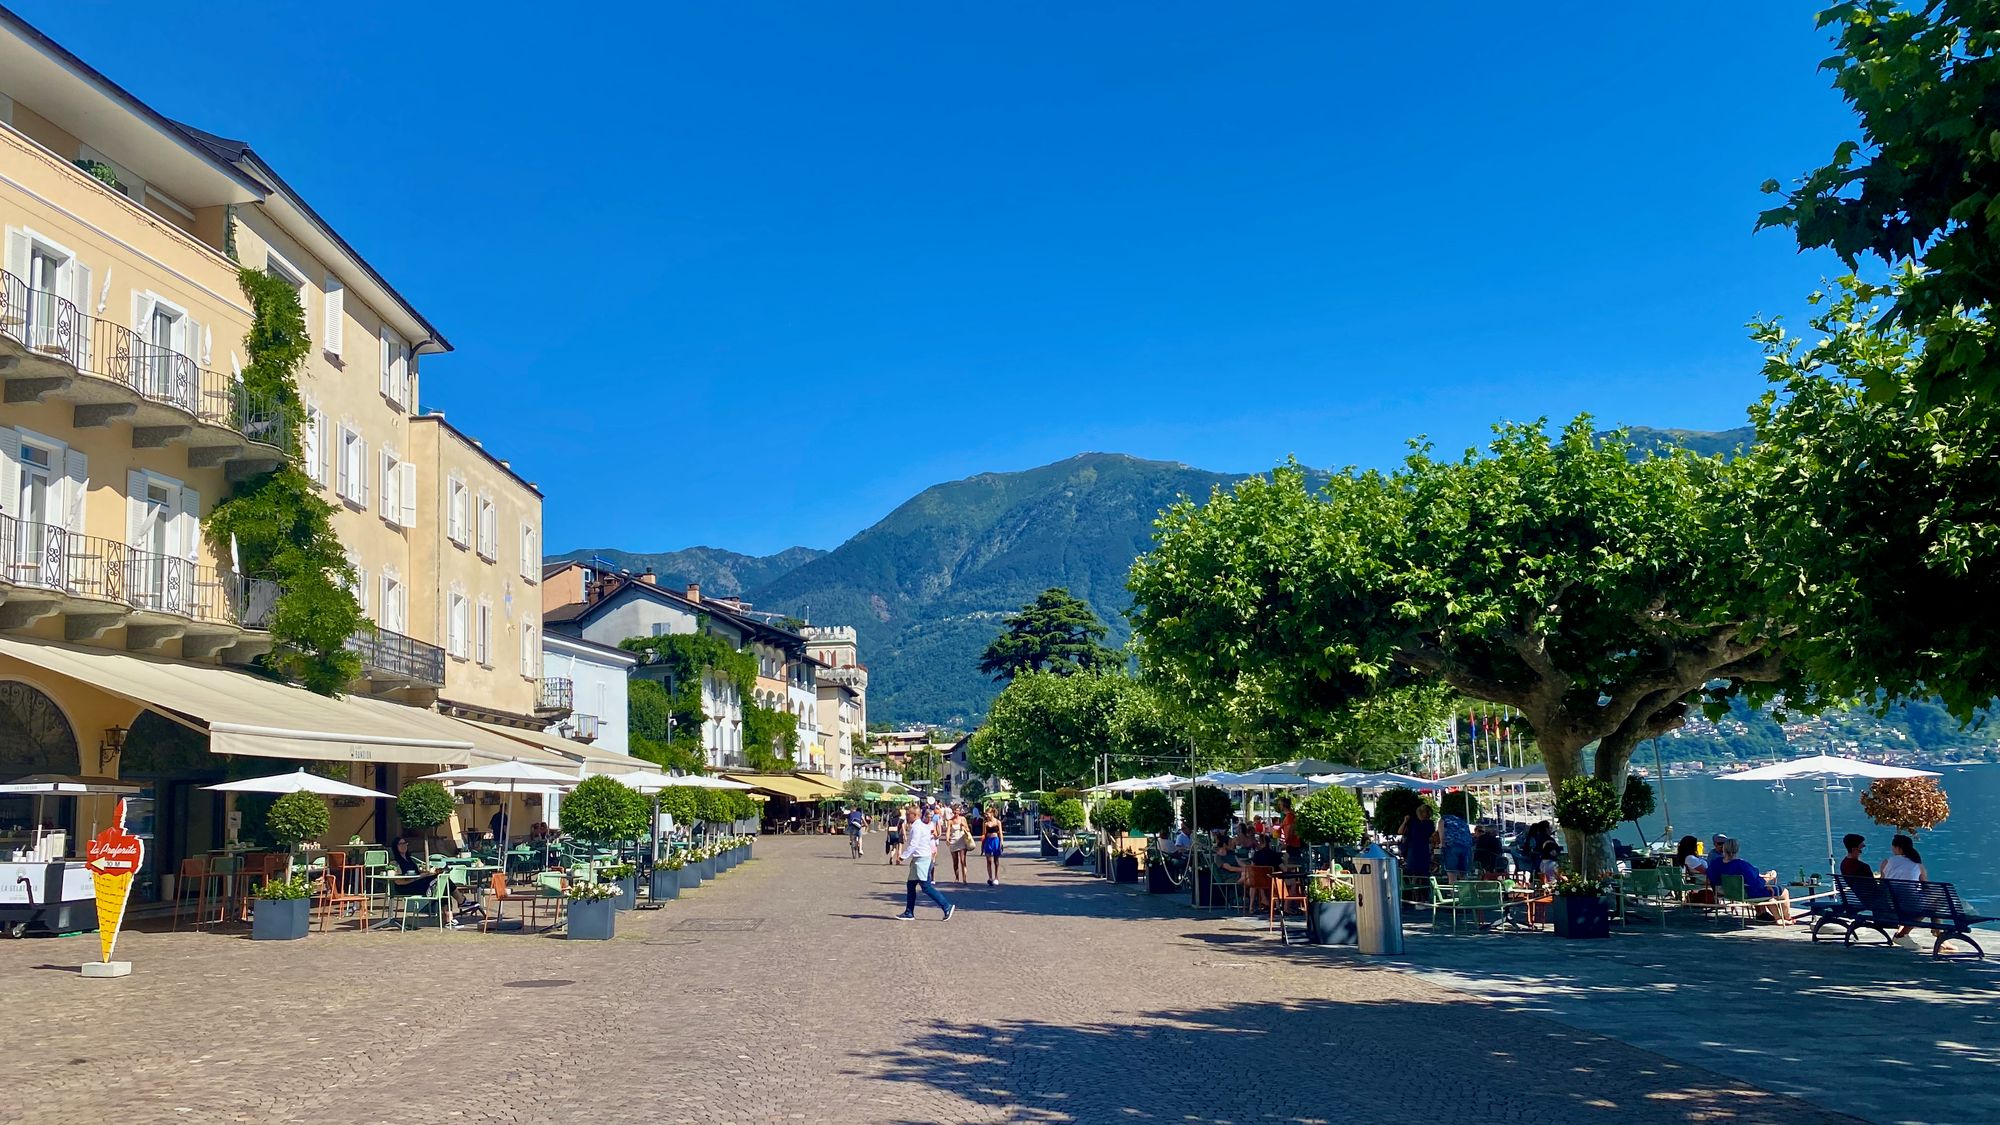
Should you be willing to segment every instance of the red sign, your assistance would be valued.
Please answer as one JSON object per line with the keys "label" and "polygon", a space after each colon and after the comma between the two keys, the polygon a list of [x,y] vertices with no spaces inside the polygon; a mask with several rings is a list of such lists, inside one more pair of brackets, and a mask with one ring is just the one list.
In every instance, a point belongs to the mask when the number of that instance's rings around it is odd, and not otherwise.
{"label": "red sign", "polygon": [[105,828],[86,843],[86,865],[93,873],[105,875],[130,874],[139,870],[142,856],[142,840],[125,831],[121,825]]}

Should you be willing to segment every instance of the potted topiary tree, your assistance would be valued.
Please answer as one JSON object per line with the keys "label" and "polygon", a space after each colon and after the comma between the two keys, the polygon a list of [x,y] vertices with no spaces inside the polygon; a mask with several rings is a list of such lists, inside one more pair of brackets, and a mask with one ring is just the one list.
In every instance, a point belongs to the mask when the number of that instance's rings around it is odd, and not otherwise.
{"label": "potted topiary tree", "polygon": [[1190,835],[1228,828],[1235,814],[1234,805],[1225,791],[1213,785],[1201,784],[1193,787],[1191,799],[1184,795],[1178,801],[1182,824],[1189,829]]}
{"label": "potted topiary tree", "polygon": [[1310,942],[1316,944],[1352,945],[1357,943],[1354,887],[1350,881],[1343,879],[1313,879],[1308,882],[1307,935]]}
{"label": "potted topiary tree", "polygon": [[1477,823],[1480,806],[1476,796],[1465,790],[1454,790],[1444,794],[1438,804],[1438,816],[1455,815],[1470,825]]}
{"label": "potted topiary tree", "polygon": [[[599,775],[586,778],[565,796],[561,811],[565,831],[584,842],[604,846],[633,840],[643,833],[649,802],[625,785],[608,776]],[[629,909],[636,905],[636,868],[629,864],[621,864],[606,871],[609,884],[615,888],[614,909]]]}
{"label": "potted topiary tree", "polygon": [[[1135,795],[1131,802],[1131,825],[1134,830],[1164,838],[1174,824],[1174,806],[1167,794],[1157,790],[1146,790]],[[1166,846],[1148,847],[1146,871],[1148,893],[1172,893],[1176,888],[1174,866],[1176,859]]]}
{"label": "potted topiary tree", "polygon": [[1565,779],[1558,790],[1555,806],[1557,823],[1581,839],[1576,850],[1575,865],[1580,874],[1588,878],[1600,876],[1603,868],[1603,858],[1600,854],[1600,840],[1619,822],[1621,806],[1620,796],[1609,783],[1595,777],[1579,776]]}
{"label": "potted topiary tree", "polygon": [[[1049,809],[1052,824],[1064,837],[1070,836],[1081,829],[1087,820],[1081,800],[1072,797],[1059,800]],[[1076,866],[1085,861],[1080,848],[1070,846],[1059,850],[1064,850],[1063,862],[1065,866]]]}
{"label": "potted topiary tree", "polygon": [[669,853],[664,855],[654,864],[650,888],[650,896],[656,902],[679,898],[681,873],[683,861],[679,854]]}
{"label": "potted topiary tree", "polygon": [[1392,836],[1400,832],[1405,821],[1414,814],[1419,806],[1430,806],[1435,815],[1437,806],[1429,798],[1415,790],[1399,786],[1385,791],[1377,798],[1372,820],[1376,832],[1383,836]]}
{"label": "potted topiary tree", "polygon": [[1350,790],[1330,786],[1310,795],[1295,806],[1295,827],[1301,839],[1309,845],[1320,845],[1338,848],[1352,848],[1360,843],[1365,833],[1366,816],[1359,800]]}
{"label": "potted topiary tree", "polygon": [[[1640,821],[1654,811],[1656,806],[1655,792],[1651,783],[1637,774],[1629,774],[1620,801],[1620,819],[1631,823],[1642,844],[1647,843]],[[1633,868],[1657,866],[1655,860],[1650,855],[1640,856],[1634,855]]]}
{"label": "potted topiary tree", "polygon": [[406,828],[415,830],[423,836],[426,854],[431,850],[432,830],[448,821],[456,807],[454,799],[440,782],[421,780],[404,787],[397,799],[397,814]]}
{"label": "potted topiary tree", "polygon": [[1604,898],[1604,887],[1601,879],[1567,872],[1557,881],[1552,890],[1551,914],[1556,934],[1562,938],[1583,939],[1609,938],[1609,910]]}
{"label": "potted topiary tree", "polygon": [[292,792],[276,798],[266,816],[267,832],[274,843],[285,849],[288,857],[286,878],[268,880],[259,889],[252,919],[252,937],[257,940],[293,940],[305,937],[309,926],[313,880],[303,873],[295,872],[295,857],[299,847],[324,835],[330,828],[330,815],[322,797],[306,792]]}
{"label": "potted topiary tree", "polygon": [[1098,804],[1094,820],[1103,837],[1106,873],[1117,883],[1137,883],[1139,876],[1139,859],[1123,844],[1132,820],[1132,801],[1121,798],[1109,798]]}

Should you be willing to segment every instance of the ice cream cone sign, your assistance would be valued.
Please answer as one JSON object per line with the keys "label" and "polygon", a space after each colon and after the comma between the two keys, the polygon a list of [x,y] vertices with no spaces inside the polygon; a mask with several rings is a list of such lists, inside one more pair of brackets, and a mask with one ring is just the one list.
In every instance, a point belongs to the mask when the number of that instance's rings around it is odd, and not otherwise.
{"label": "ice cream cone sign", "polygon": [[110,963],[132,884],[143,858],[143,841],[125,830],[127,802],[120,798],[114,822],[86,843],[86,867],[92,874],[99,931],[102,960]]}

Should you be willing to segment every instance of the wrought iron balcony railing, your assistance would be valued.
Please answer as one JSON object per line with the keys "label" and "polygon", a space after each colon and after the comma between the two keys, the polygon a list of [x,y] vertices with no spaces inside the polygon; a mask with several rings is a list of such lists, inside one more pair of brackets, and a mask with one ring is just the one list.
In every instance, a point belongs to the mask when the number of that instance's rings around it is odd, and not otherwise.
{"label": "wrought iron balcony railing", "polygon": [[[133,609],[169,614],[203,622],[265,628],[277,587],[267,581],[241,579],[227,568],[199,564],[178,556],[134,549],[116,541],[71,532],[61,526],[21,520],[0,513],[0,583],[125,605]],[[247,620],[246,606],[261,605],[257,621]]]}
{"label": "wrought iron balcony railing", "polygon": [[444,683],[445,654],[444,649],[378,626],[365,625],[347,640],[345,647],[361,656],[365,672],[376,678],[394,679],[441,688]]}
{"label": "wrought iron balcony railing", "polygon": [[254,395],[232,375],[203,368],[188,355],[149,340],[132,328],[83,313],[68,299],[34,288],[12,273],[0,271],[0,334],[14,339],[32,353],[62,361],[81,373],[120,384],[147,401],[173,407],[202,422],[231,429],[254,441],[277,448],[289,456],[295,452],[289,409],[269,396]]}
{"label": "wrought iron balcony railing", "polygon": [[543,678],[539,683],[537,710],[541,712],[550,712],[569,714],[574,710],[574,693],[573,682],[567,678]]}

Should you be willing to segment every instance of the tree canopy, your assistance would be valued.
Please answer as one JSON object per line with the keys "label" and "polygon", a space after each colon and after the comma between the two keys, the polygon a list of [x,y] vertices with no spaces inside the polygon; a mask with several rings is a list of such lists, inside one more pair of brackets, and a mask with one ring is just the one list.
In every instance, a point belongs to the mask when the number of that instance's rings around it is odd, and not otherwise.
{"label": "tree canopy", "polygon": [[[1908,373],[1908,387],[1923,404],[1962,392],[1991,400],[2000,389],[2000,350],[1996,350],[1991,306],[2000,292],[2000,44],[2000,0],[1935,0],[1915,6],[1896,0],[1854,0],[1833,5],[1820,15],[1820,25],[1837,27],[1837,53],[1821,64],[1859,118],[1860,138],[1840,142],[1828,163],[1799,179],[1782,205],[1763,212],[1758,226],[1791,227],[1801,249],[1831,248],[1853,269],[1863,257],[1875,258],[1895,269],[1921,257],[1924,269],[1907,274],[1881,324],[1921,337],[1926,343]],[[1900,394],[1901,383],[1867,383],[1870,392]],[[1763,189],[1774,194],[1784,190],[1772,179]]]}
{"label": "tree canopy", "polygon": [[1742,466],[1676,449],[1634,457],[1618,434],[1597,442],[1586,416],[1553,435],[1544,424],[1498,426],[1488,449],[1441,461],[1419,446],[1396,473],[1340,473],[1314,494],[1296,464],[1162,514],[1155,548],[1133,568],[1134,615],[1149,671],[1158,667],[1176,693],[1213,708],[1240,706],[1239,696],[1291,714],[1331,712],[1417,684],[1441,682],[1466,695],[1517,708],[1533,729],[1554,780],[1580,773],[1584,747],[1600,741],[1593,769],[1621,784],[1634,746],[1683,724],[1692,707],[1777,683],[1783,634],[1751,580]]}
{"label": "tree canopy", "polygon": [[1026,672],[1051,672],[1064,674],[1113,668],[1122,663],[1120,653],[1101,644],[1108,630],[1086,601],[1072,596],[1066,588],[1056,587],[1043,591],[1036,599],[1005,619],[1005,630],[987,646],[978,669],[1000,681],[1009,681]]}
{"label": "tree canopy", "polygon": [[1161,772],[1149,768],[1158,758],[1186,754],[1185,738],[1150,687],[1122,673],[1058,674],[1051,672],[1027,672],[1016,678],[995,701],[986,724],[974,735],[967,754],[974,773],[1000,777],[1023,789],[1094,785],[1093,768],[1099,754],[1108,753],[1134,764],[1133,773]]}

